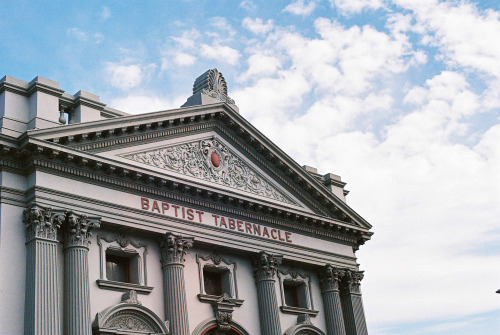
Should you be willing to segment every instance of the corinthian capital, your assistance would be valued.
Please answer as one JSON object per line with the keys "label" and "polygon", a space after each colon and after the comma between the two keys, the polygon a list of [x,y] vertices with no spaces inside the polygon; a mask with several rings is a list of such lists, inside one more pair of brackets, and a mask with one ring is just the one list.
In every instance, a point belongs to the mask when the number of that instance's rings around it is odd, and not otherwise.
{"label": "corinthian capital", "polygon": [[194,237],[184,237],[180,235],[176,235],[169,232],[164,235],[160,241],[161,260],[162,266],[170,264],[179,263],[184,263],[184,257],[187,252],[193,245]]}
{"label": "corinthian capital", "polygon": [[274,279],[277,270],[277,266],[281,265],[282,257],[284,256],[278,255],[272,255],[263,251],[262,251],[253,259],[254,271],[254,276],[256,281],[264,280],[269,279]]}
{"label": "corinthian capital", "polygon": [[346,270],[345,275],[345,279],[346,285],[345,289],[350,293],[360,293],[360,281],[364,278],[363,271],[358,271]]}
{"label": "corinthian capital", "polygon": [[85,215],[79,215],[69,211],[66,214],[65,221],[63,226],[64,232],[64,241],[65,247],[77,246],[81,246],[88,247],[90,243],[90,238],[92,235],[91,231],[100,227],[100,218],[92,217],[94,218],[88,217]]}
{"label": "corinthian capital", "polygon": [[320,273],[320,284],[322,292],[335,291],[339,291],[339,283],[340,279],[345,272],[329,264],[325,265]]}
{"label": "corinthian capital", "polygon": [[35,204],[33,204],[23,212],[23,222],[26,228],[26,239],[29,241],[35,238],[42,238],[56,241],[57,236],[57,229],[59,229],[64,219],[64,211],[54,211],[50,208],[44,208]]}

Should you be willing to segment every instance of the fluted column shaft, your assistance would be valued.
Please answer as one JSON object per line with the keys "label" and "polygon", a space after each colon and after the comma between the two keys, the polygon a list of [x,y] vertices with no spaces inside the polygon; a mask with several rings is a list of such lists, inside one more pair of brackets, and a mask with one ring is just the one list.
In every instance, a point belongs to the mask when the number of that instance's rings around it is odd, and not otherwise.
{"label": "fluted column shaft", "polygon": [[330,335],[347,335],[346,334],[339,291],[339,281],[342,274],[340,270],[329,265],[326,265],[320,274],[320,282],[324,307],[327,329],[327,334]]}
{"label": "fluted column shaft", "polygon": [[258,256],[254,259],[254,275],[256,284],[258,299],[260,326],[262,335],[282,335],[279,316],[279,312],[276,292],[275,287],[275,282],[276,268],[281,262],[282,256],[272,255],[265,252],[260,252]]}
{"label": "fluted column shaft", "polygon": [[91,335],[91,317],[89,287],[88,254],[91,234],[90,231],[99,227],[99,219],[95,218],[90,219],[83,215],[78,215],[68,212],[66,218],[64,225],[64,257],[65,255],[64,268],[64,325],[64,335]]}
{"label": "fluted column shaft", "polygon": [[24,335],[58,335],[62,334],[60,314],[57,262],[57,231],[61,224],[64,217],[63,212],[53,212],[50,208],[46,209],[36,205],[32,205],[24,211],[23,222],[26,228],[27,247],[26,272],[25,315]]}
{"label": "fluted column shaft", "polygon": [[347,335],[368,335],[360,288],[360,282],[363,277],[362,272],[358,272],[347,270],[345,274],[345,279],[343,283],[344,284],[341,290],[341,300],[343,313],[345,322],[346,332]]}
{"label": "fluted column shaft", "polygon": [[161,258],[163,274],[164,301],[165,309],[165,317],[170,323],[170,330],[172,334],[183,335],[190,335],[189,326],[184,273],[184,257],[187,251],[193,244],[193,238],[188,238],[170,233],[166,233],[160,242]]}

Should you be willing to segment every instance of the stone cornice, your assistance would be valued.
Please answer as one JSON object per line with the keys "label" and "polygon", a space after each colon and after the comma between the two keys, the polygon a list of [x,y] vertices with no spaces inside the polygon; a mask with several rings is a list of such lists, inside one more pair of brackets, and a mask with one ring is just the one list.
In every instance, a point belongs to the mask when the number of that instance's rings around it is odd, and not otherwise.
{"label": "stone cornice", "polygon": [[26,92],[28,96],[29,96],[36,92],[41,92],[58,97],[62,96],[64,92],[65,91],[60,89],[38,82],[34,82],[32,83],[31,83]]}
{"label": "stone cornice", "polygon": [[114,162],[53,144],[36,141],[45,146],[43,147],[33,143],[25,147],[29,149],[4,148],[5,153],[10,157],[13,151],[18,159],[23,159],[25,163],[20,165],[30,170],[37,169],[52,171],[61,174],[86,179],[92,182],[134,191],[141,194],[147,193],[155,197],[165,198],[194,205],[257,220],[323,237],[352,245],[355,250],[373,235],[365,228],[348,223],[297,210],[292,210],[273,205],[269,203],[243,199],[230,193],[209,191],[198,185],[173,178],[165,179],[163,175],[155,173],[145,173],[134,170],[124,164],[113,165]]}
{"label": "stone cornice", "polygon": [[115,136],[120,137],[138,131],[143,132],[149,135],[157,130],[174,126],[203,122],[208,119],[215,118],[221,121],[235,134],[260,153],[269,164],[282,171],[297,185],[305,191],[325,208],[339,216],[343,220],[352,220],[369,229],[371,225],[345,203],[328,190],[326,186],[306,171],[275,145],[228,105],[223,102],[218,104],[199,106],[132,116],[109,120],[105,120],[66,126],[63,130],[54,128],[27,132],[38,138],[54,142],[68,141],[67,145],[71,145],[70,141],[82,141],[89,140],[96,141],[100,138],[111,137]]}
{"label": "stone cornice", "polygon": [[15,84],[3,81],[4,82],[0,82],[0,94],[1,94],[5,91],[14,93],[20,95],[24,96],[28,96],[27,89],[24,87],[16,85]]}

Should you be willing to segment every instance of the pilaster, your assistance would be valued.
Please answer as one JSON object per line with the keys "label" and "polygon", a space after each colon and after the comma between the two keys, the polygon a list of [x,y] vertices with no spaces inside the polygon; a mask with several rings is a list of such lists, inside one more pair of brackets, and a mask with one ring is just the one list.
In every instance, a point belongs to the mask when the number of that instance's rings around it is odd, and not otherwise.
{"label": "pilaster", "polygon": [[91,321],[89,287],[88,254],[90,239],[92,235],[91,230],[99,228],[100,224],[99,218],[90,218],[85,215],[79,215],[72,212],[67,212],[63,227],[64,233],[64,283],[65,289],[64,304],[64,324],[65,334],[70,335],[91,335]]}
{"label": "pilaster", "polygon": [[346,335],[339,290],[339,284],[343,271],[328,264],[322,269],[320,276],[320,283],[323,301],[328,335]]}
{"label": "pilaster", "polygon": [[281,265],[282,256],[274,255],[261,251],[253,261],[254,269],[254,277],[256,282],[258,298],[260,325],[262,335],[282,335],[279,315],[279,311],[275,286],[277,266]]}
{"label": "pilaster", "polygon": [[363,277],[363,272],[357,271],[346,270],[341,288],[341,298],[343,314],[345,322],[346,334],[349,335],[368,335],[362,300],[360,288],[360,282]]}
{"label": "pilaster", "polygon": [[163,273],[165,314],[165,318],[170,322],[171,333],[179,335],[190,335],[189,328],[184,275],[184,257],[189,249],[192,247],[194,238],[190,237],[185,237],[171,233],[166,233],[160,241],[161,260]]}
{"label": "pilaster", "polygon": [[57,262],[57,232],[64,219],[64,212],[56,211],[33,204],[23,212],[23,222],[26,228],[26,246],[27,250],[26,273],[25,316],[24,335],[62,335],[59,300]]}

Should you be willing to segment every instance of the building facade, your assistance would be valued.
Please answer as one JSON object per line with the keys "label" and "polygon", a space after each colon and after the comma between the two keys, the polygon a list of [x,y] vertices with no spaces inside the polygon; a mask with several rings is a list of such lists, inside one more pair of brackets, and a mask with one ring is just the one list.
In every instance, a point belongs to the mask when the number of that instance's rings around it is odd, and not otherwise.
{"label": "building facade", "polygon": [[202,335],[367,334],[360,289],[361,272],[354,252],[371,237],[370,225],[346,204],[344,182],[334,174],[319,175],[314,167],[300,166],[242,117],[233,100],[229,98],[224,77],[214,68],[200,76],[194,83],[193,94],[181,108],[139,115],[129,115],[105,106],[96,95],[82,91],[72,95],[65,93],[56,82],[40,77],[28,82],[6,76],[0,82],[0,302],[0,334],[43,335],[140,334]]}

